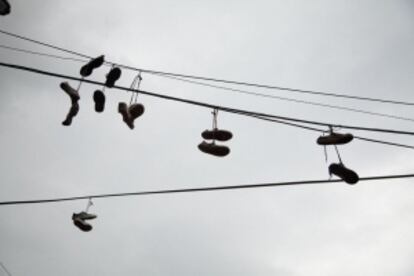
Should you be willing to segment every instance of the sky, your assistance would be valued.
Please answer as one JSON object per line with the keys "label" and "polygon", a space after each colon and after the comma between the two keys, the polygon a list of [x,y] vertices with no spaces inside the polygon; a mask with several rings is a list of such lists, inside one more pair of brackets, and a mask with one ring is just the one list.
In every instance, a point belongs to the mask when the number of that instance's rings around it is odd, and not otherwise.
{"label": "sky", "polygon": [[[88,200],[33,205],[0,206],[0,261],[14,275],[203,275],[314,276],[327,275],[404,276],[413,275],[414,239],[414,192],[413,179],[387,181],[361,182],[353,186],[342,183],[241,190],[101,199],[94,199],[90,212],[97,214],[91,233],[80,232],[71,222],[72,213],[84,210]],[[213,1],[165,0],[145,1],[61,0],[12,0],[12,13],[0,19],[0,29],[19,34],[93,56],[104,54],[107,60],[141,68],[361,96],[413,102],[414,76],[414,2],[410,0],[371,0]],[[94,112],[92,96],[96,86],[83,84],[80,90],[80,111],[69,128],[61,125],[69,107],[69,99],[58,86],[64,79],[47,77],[0,67],[0,201],[48,198],[95,194],[227,185],[232,185],[329,178],[327,166],[337,160],[334,150],[329,147],[327,164],[322,148],[316,144],[317,133],[219,112],[217,126],[232,131],[234,138],[227,143],[231,149],[230,156],[219,158],[203,154],[196,147],[202,140],[200,133],[212,126],[211,110],[139,95],[139,100],[145,107],[145,114],[136,121],[134,130],[128,129],[117,112],[118,102],[129,102],[130,94],[114,89],[106,89],[107,103],[103,114]],[[379,117],[240,94],[189,84],[143,73],[141,89],[215,104],[312,120],[373,127],[413,130],[412,122]],[[340,148],[343,162],[362,176],[413,173],[414,158],[410,150],[369,143],[356,140]],[[241,87],[249,91],[343,106],[414,118],[412,107],[299,94],[291,92]],[[0,49],[0,61],[34,67],[78,77],[81,63],[36,56]],[[0,44],[53,54],[62,53],[0,34]],[[414,145],[410,136],[369,133],[352,131],[357,135]],[[129,86],[137,73],[124,70],[118,85]],[[91,79],[104,82],[108,67],[96,69]],[[78,82],[68,81],[75,88]],[[0,276],[8,274],[0,269]]]}

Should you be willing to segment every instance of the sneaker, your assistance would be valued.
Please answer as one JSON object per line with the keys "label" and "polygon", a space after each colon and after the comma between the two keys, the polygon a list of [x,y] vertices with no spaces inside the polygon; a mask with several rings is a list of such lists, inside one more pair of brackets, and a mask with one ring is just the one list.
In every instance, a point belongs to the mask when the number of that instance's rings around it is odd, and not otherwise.
{"label": "sneaker", "polygon": [[353,135],[348,133],[347,134],[335,133],[333,132],[328,135],[318,137],[317,142],[317,144],[322,145],[339,145],[348,143],[352,141],[353,139]]}
{"label": "sneaker", "polygon": [[67,115],[65,120],[62,123],[62,125],[66,126],[70,126],[72,122],[73,117],[74,117],[78,114],[79,110],[79,104],[77,102],[73,102],[71,107]]}
{"label": "sneaker", "polygon": [[209,140],[227,141],[231,139],[233,135],[232,134],[231,132],[226,130],[221,130],[216,128],[211,130],[206,130],[201,133],[203,134],[201,134],[204,139]]}
{"label": "sneaker", "polygon": [[84,212],[80,212],[80,213],[74,215],[77,217],[83,220],[89,220],[96,219],[97,217],[97,215]]}
{"label": "sneaker", "polygon": [[139,117],[144,113],[145,109],[143,105],[138,103],[137,103],[130,105],[128,108],[129,113],[132,121]]}
{"label": "sneaker", "polygon": [[91,75],[94,69],[99,68],[104,62],[104,56],[102,55],[98,57],[89,61],[89,62],[80,69],[80,75],[83,77],[87,77]]}
{"label": "sneaker", "polygon": [[122,115],[123,119],[123,121],[127,124],[130,129],[133,129],[134,127],[133,121],[129,112],[129,109],[126,103],[122,102],[120,102],[118,106],[118,112]]}
{"label": "sneaker", "polygon": [[71,87],[68,82],[62,82],[60,85],[61,89],[70,97],[72,103],[77,103],[79,101],[80,97],[78,91]]}
{"label": "sneaker", "polygon": [[329,166],[329,172],[331,175],[333,174],[337,176],[349,184],[355,184],[359,181],[359,177],[358,174],[351,170],[347,168],[341,163],[334,163]]}
{"label": "sneaker", "polygon": [[223,157],[229,154],[230,153],[230,149],[229,148],[225,146],[217,145],[213,142],[212,143],[208,143],[204,141],[198,145],[199,150],[205,153],[220,157]]}
{"label": "sneaker", "polygon": [[7,0],[0,0],[0,15],[6,15],[10,13],[11,9],[11,7]]}
{"label": "sneaker", "polygon": [[93,99],[95,103],[95,111],[98,112],[102,112],[104,111],[105,103],[105,97],[104,93],[101,90],[97,90],[94,92]]}
{"label": "sneaker", "polygon": [[89,219],[93,219],[97,217],[94,215],[88,214],[84,212],[83,212],[76,214],[75,212],[72,216],[72,219],[75,226],[76,226],[81,230],[85,232],[87,232],[91,231],[93,227],[88,223],[84,220]]}
{"label": "sneaker", "polygon": [[116,81],[120,78],[121,74],[121,70],[117,67],[113,68],[109,72],[106,77],[106,81],[105,86],[109,88],[115,87],[114,86]]}

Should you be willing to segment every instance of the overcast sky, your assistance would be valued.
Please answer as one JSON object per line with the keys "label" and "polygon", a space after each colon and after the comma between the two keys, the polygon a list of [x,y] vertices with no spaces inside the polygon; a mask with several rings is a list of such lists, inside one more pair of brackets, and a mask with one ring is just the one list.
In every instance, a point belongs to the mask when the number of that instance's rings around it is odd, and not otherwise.
{"label": "overcast sky", "polygon": [[[354,186],[341,183],[336,184],[122,198],[95,199],[90,211],[98,215],[91,233],[80,232],[72,223],[71,214],[85,209],[87,201],[0,207],[0,260],[14,276],[27,275],[203,275],[318,276],[323,275],[406,276],[414,274],[414,180],[360,182]],[[0,18],[0,28],[94,56],[105,54],[108,60],[144,68],[252,82],[414,102],[414,4],[413,0],[291,1],[180,1],[12,0],[12,14]],[[107,91],[107,104],[104,114],[96,114],[93,108],[92,94],[96,87],[84,84],[81,89],[80,112],[69,128],[61,125],[69,107],[69,99],[58,86],[61,80],[0,67],[0,201],[61,197],[91,194],[316,179],[329,179],[323,151],[314,141],[321,134],[219,112],[219,127],[231,130],[235,137],[228,143],[232,152],[228,157],[218,158],[201,153],[196,146],[202,141],[200,133],[211,126],[211,110],[157,99],[142,95],[138,99],[146,106],[145,114],[137,120],[135,130],[128,129],[117,112],[118,102],[129,101],[130,94],[112,89]],[[387,128],[414,130],[412,122],[384,118],[220,91],[144,74],[141,89],[217,104],[313,120]],[[356,141],[340,148],[344,163],[362,176],[409,173],[414,171],[413,151]],[[414,118],[414,110],[409,107],[305,95],[273,90],[246,88],[252,91],[326,103]],[[0,48],[0,60],[76,76],[82,64],[12,52]],[[0,44],[56,54],[61,53],[0,34]],[[359,135],[410,144],[414,144],[412,137],[354,132]],[[124,71],[119,85],[130,86],[135,73]],[[91,78],[102,82],[109,68],[101,67]],[[337,162],[333,150],[329,148],[329,162]]]}

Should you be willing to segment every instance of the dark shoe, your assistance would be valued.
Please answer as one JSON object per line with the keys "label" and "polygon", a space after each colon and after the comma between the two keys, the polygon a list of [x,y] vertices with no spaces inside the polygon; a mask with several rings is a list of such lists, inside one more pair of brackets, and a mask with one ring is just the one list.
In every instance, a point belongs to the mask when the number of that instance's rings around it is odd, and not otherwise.
{"label": "dark shoe", "polygon": [[83,220],[89,220],[96,219],[97,217],[97,215],[84,212],[79,212],[81,213],[75,214],[76,216],[77,217]]}
{"label": "dark shoe", "polygon": [[0,0],[0,15],[6,15],[10,13],[11,9],[11,7],[7,0]]}
{"label": "dark shoe", "polygon": [[116,81],[120,78],[121,74],[121,70],[119,68],[115,67],[116,68],[111,69],[109,73],[108,73],[106,77],[106,81],[105,86],[109,88],[115,87],[114,86]]}
{"label": "dark shoe", "polygon": [[62,82],[60,85],[61,89],[70,97],[72,103],[77,103],[79,101],[80,97],[78,91],[71,87],[68,82]]}
{"label": "dark shoe", "polygon": [[91,231],[93,227],[89,223],[85,222],[85,219],[92,219],[97,217],[95,215],[91,215],[84,212],[82,212],[78,214],[74,213],[72,216],[72,219],[75,226],[76,226],[81,230],[85,232],[87,232]]}
{"label": "dark shoe", "polygon": [[128,107],[129,115],[130,113],[131,119],[132,121],[139,117],[144,113],[145,109],[143,105],[138,103],[134,104],[133,104]]}
{"label": "dark shoe", "polygon": [[348,133],[346,134],[335,133],[331,133],[328,135],[324,136],[320,136],[317,140],[317,144],[322,145],[339,145],[348,143],[353,140],[353,135]]}
{"label": "dark shoe", "polygon": [[126,103],[122,102],[120,102],[118,106],[118,112],[122,115],[123,119],[123,121],[127,124],[130,129],[133,129],[134,127],[133,121],[129,112],[129,109]]}
{"label": "dark shoe", "polygon": [[213,142],[214,143],[208,143],[204,141],[198,145],[199,150],[205,153],[220,157],[223,157],[229,154],[230,153],[230,149],[228,147],[224,146],[217,145]]}
{"label": "dark shoe", "polygon": [[91,75],[94,69],[99,68],[104,62],[104,56],[102,55],[90,61],[80,69],[80,73],[82,77],[87,77]]}
{"label": "dark shoe", "polygon": [[226,141],[230,140],[233,136],[231,132],[226,130],[221,130],[216,128],[212,130],[206,130],[201,133],[202,137],[207,140],[211,140]]}
{"label": "dark shoe", "polygon": [[95,111],[98,112],[102,112],[104,111],[105,103],[105,97],[104,93],[101,90],[97,90],[94,92],[93,99],[95,103]]}
{"label": "dark shoe", "polygon": [[339,163],[334,163],[329,166],[329,172],[331,175],[333,174],[337,176],[349,184],[355,184],[359,181],[359,177],[358,174],[351,170],[345,167],[343,164]]}
{"label": "dark shoe", "polygon": [[73,102],[71,107],[67,115],[65,120],[62,123],[62,125],[66,126],[70,126],[72,122],[73,117],[74,117],[78,114],[79,110],[79,104],[77,102]]}

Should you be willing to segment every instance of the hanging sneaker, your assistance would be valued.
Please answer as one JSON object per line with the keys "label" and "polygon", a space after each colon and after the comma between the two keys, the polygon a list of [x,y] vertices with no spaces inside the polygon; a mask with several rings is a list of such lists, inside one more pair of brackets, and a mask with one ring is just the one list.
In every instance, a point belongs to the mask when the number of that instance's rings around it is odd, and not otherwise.
{"label": "hanging sneaker", "polygon": [[105,98],[106,100],[104,93],[100,90],[96,90],[94,93],[93,98],[95,105],[95,111],[98,112],[102,112],[104,111],[105,103]]}
{"label": "hanging sneaker", "polygon": [[104,55],[102,55],[98,57],[89,61],[89,62],[80,69],[80,75],[83,77],[87,77],[91,75],[94,69],[99,68],[104,62]]}
{"label": "hanging sneaker", "polygon": [[11,7],[7,0],[0,0],[0,15],[6,15],[10,13],[11,9]]}
{"label": "hanging sneaker", "polygon": [[201,133],[202,137],[207,140],[211,140],[226,141],[230,140],[233,136],[231,132],[226,130],[223,130],[215,128],[211,130],[206,130]]}
{"label": "hanging sneaker", "polygon": [[143,105],[138,103],[137,103],[130,105],[128,108],[129,113],[132,121],[139,117],[144,113],[145,109]]}
{"label": "hanging sneaker", "polygon": [[123,119],[123,121],[127,124],[130,129],[133,129],[134,127],[133,121],[130,112],[129,114],[129,109],[126,103],[122,102],[120,102],[118,106],[118,112],[122,115]]}
{"label": "hanging sneaker", "polygon": [[348,143],[352,141],[353,139],[353,135],[348,133],[347,134],[335,133],[333,132],[328,135],[318,137],[317,142],[317,144],[322,145],[339,145]]}
{"label": "hanging sneaker", "polygon": [[349,184],[355,184],[359,181],[359,177],[358,174],[351,170],[347,168],[341,163],[334,163],[329,166],[329,172],[331,175],[333,174],[337,176]]}
{"label": "hanging sneaker", "polygon": [[199,150],[205,153],[213,155],[219,157],[223,157],[229,154],[230,153],[230,149],[228,147],[219,145],[216,145],[214,142],[210,143],[204,141],[198,145]]}
{"label": "hanging sneaker", "polygon": [[78,227],[81,230],[85,232],[87,232],[91,231],[93,227],[88,223],[84,220],[96,219],[96,215],[85,213],[87,212],[82,212],[77,214],[75,213],[73,213],[72,218],[74,225]]}
{"label": "hanging sneaker", "polygon": [[73,102],[75,103],[72,103],[71,108],[70,108],[65,120],[62,123],[62,125],[66,126],[70,126],[72,122],[73,118],[74,117],[78,114],[79,110],[79,104],[77,102]]}
{"label": "hanging sneaker", "polygon": [[115,83],[121,76],[121,69],[117,67],[113,68],[109,72],[106,77],[106,81],[105,86],[109,88],[110,88],[114,87]]}
{"label": "hanging sneaker", "polygon": [[61,89],[70,97],[72,103],[77,103],[79,101],[80,97],[78,91],[71,87],[68,82],[62,82],[60,85]]}

